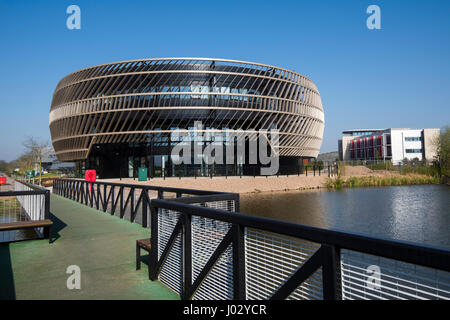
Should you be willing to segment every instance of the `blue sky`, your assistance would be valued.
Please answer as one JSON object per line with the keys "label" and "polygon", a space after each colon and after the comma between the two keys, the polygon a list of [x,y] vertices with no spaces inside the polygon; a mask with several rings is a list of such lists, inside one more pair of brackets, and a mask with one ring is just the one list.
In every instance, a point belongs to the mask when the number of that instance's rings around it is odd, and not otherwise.
{"label": "blue sky", "polygon": [[[1,0],[0,5],[0,159],[13,160],[23,152],[22,143],[28,135],[49,141],[48,116],[53,91],[60,79],[71,72],[87,66],[127,59],[162,57],[210,57],[236,59],[270,64],[294,70],[311,78],[319,88],[325,112],[325,131],[321,152],[337,150],[337,140],[342,130],[352,128],[408,127],[413,128],[450,126],[450,1],[374,1],[352,0],[266,1],[112,1],[27,1]],[[81,30],[68,30],[66,26],[66,7],[76,3],[81,9]],[[376,3],[381,9],[381,30],[369,30],[366,26],[366,7]]]}

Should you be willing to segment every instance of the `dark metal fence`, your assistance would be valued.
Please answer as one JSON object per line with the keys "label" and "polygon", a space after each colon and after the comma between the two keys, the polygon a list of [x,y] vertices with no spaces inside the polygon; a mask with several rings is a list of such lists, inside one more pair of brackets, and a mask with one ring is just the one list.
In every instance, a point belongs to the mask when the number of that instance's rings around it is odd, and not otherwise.
{"label": "dark metal fence", "polygon": [[[226,299],[284,299],[288,298],[353,299],[398,299],[450,299],[450,250],[344,232],[318,228],[236,213],[221,209],[193,206],[196,197],[187,199],[161,200],[151,200],[152,220],[152,247],[160,249],[151,252],[150,269],[152,281],[161,278],[160,273],[167,257],[172,253],[179,256],[179,265],[175,267],[172,260],[171,270],[179,269],[182,280],[179,284],[180,290],[172,286],[185,299],[197,298],[196,294],[208,292],[207,298],[217,298],[221,287]],[[207,247],[212,238],[216,240],[209,258],[202,261],[199,269],[192,253],[196,240],[200,246]],[[158,237],[162,232],[156,227],[161,224],[160,219],[167,219],[168,214],[177,221],[169,238],[162,246]],[[207,236],[196,239],[192,227],[198,219],[214,220],[217,224],[208,226]],[[210,279],[213,269],[220,263],[226,265],[228,283],[224,280],[218,287],[216,279]],[[375,265],[381,269],[378,285],[370,286],[369,267]],[[179,250],[173,245],[178,236],[183,250]],[[195,268],[202,270],[194,277],[191,270]],[[209,201],[215,201],[214,196],[210,196]]]}
{"label": "dark metal fence", "polygon": [[217,194],[222,194],[218,192],[166,187],[118,183],[104,182],[99,181],[93,182],[77,179],[55,179],[53,185],[53,193],[62,196],[116,216],[123,219],[138,223],[145,227],[149,226],[149,208],[151,198],[171,198],[185,196],[199,196]]}
{"label": "dark metal fence", "polygon": [[[440,248],[352,233],[324,229],[243,214],[239,213],[239,195],[235,194],[195,190],[100,182],[89,182],[65,179],[56,181],[54,192],[104,211],[111,197],[113,206],[118,205],[122,213],[129,206],[131,221],[135,221],[137,204],[143,200],[148,209],[141,208],[141,216],[150,213],[149,220],[142,219],[142,225],[151,227],[151,247],[149,267],[149,275],[152,280],[159,280],[175,291],[184,299],[450,299],[450,251],[446,248]],[[131,206],[130,193],[139,199]],[[118,196],[114,196],[116,188]]]}

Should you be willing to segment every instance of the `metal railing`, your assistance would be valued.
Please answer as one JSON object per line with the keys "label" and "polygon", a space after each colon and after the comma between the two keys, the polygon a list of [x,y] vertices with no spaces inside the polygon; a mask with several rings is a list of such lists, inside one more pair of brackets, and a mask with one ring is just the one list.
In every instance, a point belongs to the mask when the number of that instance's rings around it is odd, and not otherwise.
{"label": "metal railing", "polygon": [[[0,192],[0,224],[4,225],[24,221],[37,221],[49,219],[50,213],[50,191],[46,189],[23,181],[15,180],[14,183],[14,190]],[[2,241],[12,241],[16,240],[15,231],[2,231],[1,237]],[[48,237],[47,230],[41,227],[33,229],[39,237]]]}
{"label": "metal railing", "polygon": [[[128,210],[136,212],[136,203],[144,200],[149,210],[140,208],[142,214],[148,213],[151,230],[151,248],[149,266],[150,279],[160,281],[176,292],[184,299],[438,299],[450,299],[450,253],[448,249],[333,230],[329,230],[239,213],[239,194],[137,185],[129,185],[101,182],[88,183],[84,181],[63,179],[55,183],[57,193],[95,207],[98,198],[100,209],[109,207],[103,203],[109,193],[103,190],[119,188],[118,196],[112,203],[120,203],[120,212],[130,205],[129,194],[139,198]],[[92,192],[88,189],[92,183]],[[128,198],[124,192],[128,189]]]}
{"label": "metal railing", "polygon": [[[151,200],[152,220],[152,248],[159,248],[151,252],[150,269],[152,280],[159,279],[186,299],[206,298],[211,299],[425,299],[450,299],[450,251],[446,249],[332,230],[328,230],[242,214],[215,208],[211,205],[198,207],[193,205],[195,197],[167,200]],[[178,272],[178,278],[171,277],[171,282],[166,281],[165,268],[173,273]],[[203,259],[194,253],[197,247],[202,247]],[[220,273],[227,280],[220,281],[216,278]],[[159,236],[164,233],[165,239],[161,241]],[[214,197],[209,196],[211,202],[217,201]],[[199,226],[199,221],[210,221]],[[170,227],[166,221],[171,221]]]}
{"label": "metal railing", "polygon": [[73,200],[123,219],[138,223],[145,227],[149,227],[150,198],[157,198],[159,199],[186,196],[198,196],[218,194],[224,194],[218,192],[156,186],[129,184],[121,183],[103,182],[99,181],[93,182],[77,179],[55,179],[53,185],[53,193]]}

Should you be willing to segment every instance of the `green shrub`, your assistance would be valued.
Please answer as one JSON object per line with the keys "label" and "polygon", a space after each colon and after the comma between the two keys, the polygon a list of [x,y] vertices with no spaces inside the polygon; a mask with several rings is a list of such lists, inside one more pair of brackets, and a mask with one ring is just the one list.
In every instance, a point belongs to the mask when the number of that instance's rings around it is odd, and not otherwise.
{"label": "green shrub", "polygon": [[335,179],[331,179],[331,178],[327,180],[327,189],[340,189],[344,187],[360,187],[383,186],[394,186],[407,185],[430,184],[440,184],[440,178],[436,176],[432,176],[424,175],[420,176],[416,175],[415,176],[409,175],[393,175],[395,176],[385,177],[368,176],[362,177],[351,177],[345,180],[339,176]]}

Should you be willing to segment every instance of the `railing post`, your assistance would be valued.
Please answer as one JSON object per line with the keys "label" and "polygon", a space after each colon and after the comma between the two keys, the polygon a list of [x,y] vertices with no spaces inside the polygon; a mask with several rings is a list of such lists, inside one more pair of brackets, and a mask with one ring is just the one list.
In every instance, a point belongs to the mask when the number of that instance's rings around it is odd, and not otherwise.
{"label": "railing post", "polygon": [[[44,219],[50,219],[50,192],[48,189],[45,193],[44,198]],[[51,236],[49,227],[45,227],[44,230],[43,234],[44,238],[47,238],[51,240],[50,237]]]}
{"label": "railing post", "polygon": [[187,214],[184,214],[183,232],[184,256],[184,266],[183,281],[182,292],[181,299],[186,300],[190,298],[187,294],[189,292],[192,285],[192,242],[191,215]]}
{"label": "railing post", "polygon": [[136,214],[135,209],[136,211],[135,204],[135,188],[130,188],[130,194],[131,192],[130,198],[131,196],[130,203],[130,221],[133,222],[134,222]]}
{"label": "railing post", "polygon": [[245,252],[244,231],[244,227],[237,224],[233,224],[233,246],[232,244],[233,252],[233,300],[245,300],[245,287],[246,283],[245,278]]}
{"label": "railing post", "polygon": [[124,188],[125,187],[121,186],[119,191],[120,193],[120,217],[122,218],[124,214],[124,203],[123,198],[124,198],[123,196]]}
{"label": "railing post", "polygon": [[111,185],[111,210],[110,214],[113,215],[114,215],[116,206],[117,205],[117,201],[115,195],[115,187],[117,186]]}
{"label": "railing post", "polygon": [[89,191],[89,184],[87,182],[83,182],[84,186],[85,198],[85,203],[88,207],[89,205],[90,194]]}
{"label": "railing post", "polygon": [[148,225],[147,217],[147,213],[148,201],[147,202],[148,190],[144,188],[143,188],[141,193],[142,201],[142,226],[146,228]]}
{"label": "railing post", "polygon": [[323,296],[324,300],[342,300],[342,294],[340,268],[340,249],[332,245],[322,244],[323,252],[323,267],[322,272],[323,292]]}
{"label": "railing post", "polygon": [[157,208],[150,203],[151,221],[151,249],[149,255],[149,268],[148,268],[150,280],[154,281],[157,280],[157,273],[158,251],[158,221]]}
{"label": "railing post", "polygon": [[107,210],[107,186],[105,183],[103,186],[103,205],[102,207],[104,212],[108,211]]}
{"label": "railing post", "polygon": [[97,189],[96,187],[97,190],[96,199],[96,209],[99,210],[100,206],[100,192],[101,194],[100,188],[100,184],[94,184],[94,189],[96,185]]}
{"label": "railing post", "polygon": [[87,184],[84,180],[82,183],[83,193],[83,202],[87,207],[88,205],[88,198],[89,196]]}
{"label": "railing post", "polygon": [[92,183],[89,183],[89,193],[90,191],[89,195],[90,197],[89,199],[90,205],[93,209],[94,205],[93,201],[94,199],[94,191],[91,189],[93,189],[92,187]]}

